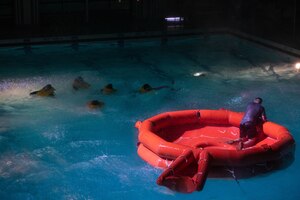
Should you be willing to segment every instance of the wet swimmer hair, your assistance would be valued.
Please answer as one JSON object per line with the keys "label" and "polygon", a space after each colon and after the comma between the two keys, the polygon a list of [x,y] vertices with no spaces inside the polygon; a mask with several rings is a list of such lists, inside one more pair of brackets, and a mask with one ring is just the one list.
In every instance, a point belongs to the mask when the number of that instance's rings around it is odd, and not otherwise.
{"label": "wet swimmer hair", "polygon": [[55,88],[53,88],[51,84],[47,84],[46,86],[41,89],[44,90],[48,90],[52,89],[55,90]]}
{"label": "wet swimmer hair", "polygon": [[140,92],[143,93],[148,92],[154,89],[148,84],[144,84],[140,89]]}
{"label": "wet swimmer hair", "polygon": [[87,104],[87,106],[91,109],[99,109],[103,107],[104,106],[104,102],[103,102],[96,100],[91,100],[93,101],[89,101]]}
{"label": "wet swimmer hair", "polygon": [[83,81],[83,78],[80,76],[79,75],[76,79],[76,80],[81,81]]}
{"label": "wet swimmer hair", "polygon": [[152,90],[152,88],[149,84],[145,84],[141,87],[143,87],[143,89],[148,90]]}
{"label": "wet swimmer hair", "polygon": [[113,85],[112,84],[108,84],[104,87],[108,89],[113,89]]}
{"label": "wet swimmer hair", "polygon": [[103,89],[102,87],[101,92],[104,94],[111,94],[117,91],[114,87],[113,89],[113,85],[110,83],[111,84],[107,84]]}
{"label": "wet swimmer hair", "polygon": [[90,84],[85,81],[81,76],[79,76],[75,78],[72,85],[73,87],[73,89],[77,90],[82,89],[86,89],[90,87]]}
{"label": "wet swimmer hair", "polygon": [[258,97],[257,96],[254,100],[255,103],[257,103],[261,104],[263,102],[262,98]]}

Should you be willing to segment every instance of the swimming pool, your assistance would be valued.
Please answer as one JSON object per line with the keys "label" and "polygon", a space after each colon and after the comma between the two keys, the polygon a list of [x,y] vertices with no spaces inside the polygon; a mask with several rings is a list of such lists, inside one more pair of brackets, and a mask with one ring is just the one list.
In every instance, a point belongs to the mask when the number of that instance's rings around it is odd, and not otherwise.
{"label": "swimming pool", "polygon": [[[299,199],[300,162],[296,159],[300,152],[296,149],[294,161],[283,169],[270,171],[261,175],[239,180],[229,179],[208,179],[203,191],[190,194],[178,194],[156,184],[156,179],[161,171],[150,166],[140,159],[136,153],[137,131],[134,127],[135,122],[166,111],[203,108],[212,109],[227,108],[236,111],[244,111],[245,105],[258,95],[263,98],[269,120],[287,126],[298,144],[299,136],[300,100],[300,76],[294,68],[297,58],[229,35],[215,35],[208,36],[183,37],[169,39],[168,44],[161,47],[159,39],[137,40],[126,41],[123,48],[115,42],[82,43],[77,46],[67,44],[36,46],[31,48],[13,47],[0,49],[0,190],[0,199],[189,199]],[[41,88],[50,82],[56,90],[56,98],[34,98],[29,96],[30,92]],[[73,91],[72,82],[77,76],[81,76],[92,85],[90,89],[82,91]],[[155,87],[163,85],[171,87],[145,94],[136,92],[145,82]],[[105,107],[97,112],[86,109],[86,101],[97,99],[105,103]],[[111,82],[118,91],[112,95],[102,95],[99,89]],[[195,73],[204,73],[206,76],[194,76]]]}

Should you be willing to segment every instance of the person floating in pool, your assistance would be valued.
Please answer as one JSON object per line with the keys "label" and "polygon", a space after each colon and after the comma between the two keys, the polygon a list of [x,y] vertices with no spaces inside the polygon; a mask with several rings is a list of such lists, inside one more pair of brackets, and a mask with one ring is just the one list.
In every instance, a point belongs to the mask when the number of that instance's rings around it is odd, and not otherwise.
{"label": "person floating in pool", "polygon": [[146,93],[151,91],[158,90],[165,88],[171,88],[168,86],[161,86],[153,88],[153,87],[148,84],[144,84],[139,90],[140,93]]}
{"label": "person floating in pool", "polygon": [[91,109],[100,109],[104,106],[104,102],[96,100],[91,100],[93,101],[90,101],[87,103],[87,107]]}
{"label": "person floating in pool", "polygon": [[51,97],[55,96],[55,88],[51,86],[53,85],[50,84],[48,84],[41,89],[37,91],[31,92],[30,95],[33,96],[39,96],[44,97],[49,96]]}
{"label": "person floating in pool", "polygon": [[115,93],[117,91],[115,88],[114,89],[112,84],[108,84],[103,88],[101,89],[101,93],[104,94],[108,95],[111,94]]}
{"label": "person floating in pool", "polygon": [[75,79],[74,80],[72,85],[74,90],[85,89],[89,88],[90,86],[90,84],[85,81],[81,76],[79,76]]}
{"label": "person floating in pool", "polygon": [[240,124],[240,138],[236,140],[232,140],[227,142],[230,144],[234,144],[232,143],[238,142],[238,147],[237,145],[238,150],[252,146],[256,143],[257,138],[258,134],[257,127],[262,125],[262,123],[267,121],[266,112],[265,113],[265,108],[261,105],[263,100],[259,97],[257,97],[251,102],[247,105],[246,111],[244,115]]}

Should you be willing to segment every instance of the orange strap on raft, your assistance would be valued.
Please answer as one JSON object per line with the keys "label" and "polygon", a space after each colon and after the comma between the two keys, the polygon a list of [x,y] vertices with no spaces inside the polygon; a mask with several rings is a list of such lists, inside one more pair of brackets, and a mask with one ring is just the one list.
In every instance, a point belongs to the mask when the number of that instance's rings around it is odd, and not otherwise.
{"label": "orange strap on raft", "polygon": [[172,190],[185,193],[190,193],[196,190],[198,191],[202,190],[208,174],[209,159],[209,155],[207,151],[203,150],[204,151],[196,151],[188,150],[178,157],[157,179],[157,184],[166,186]]}

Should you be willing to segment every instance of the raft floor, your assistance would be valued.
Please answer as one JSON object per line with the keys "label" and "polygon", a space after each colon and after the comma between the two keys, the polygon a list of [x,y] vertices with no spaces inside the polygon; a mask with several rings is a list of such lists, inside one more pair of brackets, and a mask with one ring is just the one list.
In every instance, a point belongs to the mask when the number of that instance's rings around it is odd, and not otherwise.
{"label": "raft floor", "polygon": [[[223,147],[229,149],[236,149],[236,143],[232,144],[226,143],[230,140],[233,140],[239,138],[239,127],[230,126],[210,125],[205,126],[195,125],[185,125],[183,126],[177,126],[169,127],[160,132],[159,135],[166,140],[173,143],[193,147],[198,147],[198,148],[210,146],[218,146]],[[260,141],[256,145],[268,144],[272,144],[275,140],[269,137],[265,138],[264,136],[260,136]]]}

